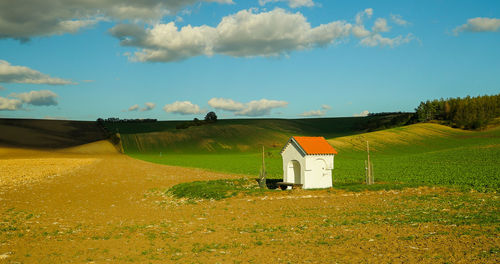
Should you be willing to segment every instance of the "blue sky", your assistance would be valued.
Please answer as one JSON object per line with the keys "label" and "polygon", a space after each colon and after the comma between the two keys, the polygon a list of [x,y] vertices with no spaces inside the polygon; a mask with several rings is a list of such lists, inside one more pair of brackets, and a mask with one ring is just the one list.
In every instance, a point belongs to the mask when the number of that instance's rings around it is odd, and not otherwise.
{"label": "blue sky", "polygon": [[199,118],[209,111],[215,111],[220,118],[238,118],[269,117],[284,118],[353,116],[369,112],[412,111],[423,100],[427,99],[495,94],[500,93],[500,1],[333,1],[311,0],[252,1],[226,0],[154,0],[139,4],[134,1],[108,1],[104,4],[94,1],[32,0],[32,5],[18,5],[6,0],[0,0],[0,113],[0,117],[17,118],[59,118],[79,120],[94,120],[99,117],[150,118],[173,120]]}

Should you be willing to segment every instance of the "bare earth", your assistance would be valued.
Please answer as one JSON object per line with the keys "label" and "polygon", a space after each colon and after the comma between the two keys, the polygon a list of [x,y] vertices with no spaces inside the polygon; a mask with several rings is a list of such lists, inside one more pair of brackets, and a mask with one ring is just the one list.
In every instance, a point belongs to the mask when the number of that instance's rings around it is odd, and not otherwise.
{"label": "bare earth", "polygon": [[[89,154],[82,150],[61,152],[19,151],[0,151],[0,263],[253,263],[499,263],[498,250],[500,243],[497,224],[450,224],[439,219],[432,221],[387,223],[388,219],[404,220],[406,213],[411,214],[413,209],[451,212],[461,209],[427,200],[413,199],[420,197],[458,196],[459,194],[438,188],[424,188],[389,191],[356,193],[331,190],[305,191],[278,191],[258,196],[240,196],[220,201],[180,201],[164,195],[164,190],[173,185],[187,181],[243,177],[194,169],[158,165],[141,161],[115,153],[106,146],[99,154]],[[495,194],[474,194],[471,199],[499,199]],[[402,212],[392,216],[393,211]]]}

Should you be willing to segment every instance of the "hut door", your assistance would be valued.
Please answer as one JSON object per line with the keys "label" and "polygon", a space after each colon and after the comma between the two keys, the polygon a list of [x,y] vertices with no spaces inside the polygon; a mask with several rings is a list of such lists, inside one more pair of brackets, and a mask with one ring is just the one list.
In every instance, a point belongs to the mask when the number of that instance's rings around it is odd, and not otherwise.
{"label": "hut door", "polygon": [[297,184],[301,184],[301,170],[299,161],[293,160],[289,162],[288,167],[288,174],[287,181],[293,183]]}

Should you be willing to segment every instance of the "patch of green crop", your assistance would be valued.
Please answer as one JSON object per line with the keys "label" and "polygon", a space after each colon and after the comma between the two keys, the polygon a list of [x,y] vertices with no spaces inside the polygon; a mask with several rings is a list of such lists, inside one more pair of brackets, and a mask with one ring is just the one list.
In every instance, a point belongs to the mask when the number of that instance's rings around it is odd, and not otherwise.
{"label": "patch of green crop", "polygon": [[256,181],[257,180],[245,179],[225,179],[221,180],[199,181],[177,184],[166,191],[167,193],[172,195],[177,198],[200,199],[211,199],[218,200],[234,196],[241,192],[246,193],[254,193],[266,191],[268,189],[260,189]]}

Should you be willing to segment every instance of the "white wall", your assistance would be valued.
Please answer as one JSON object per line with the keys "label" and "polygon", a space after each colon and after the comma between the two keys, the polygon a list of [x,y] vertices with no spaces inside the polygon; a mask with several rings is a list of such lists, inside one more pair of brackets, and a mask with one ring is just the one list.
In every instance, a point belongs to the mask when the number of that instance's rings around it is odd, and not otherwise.
{"label": "white wall", "polygon": [[328,188],[332,187],[332,170],[334,166],[334,155],[308,155],[302,156],[301,152],[297,149],[293,143],[292,144],[288,144],[282,153],[283,167],[283,174],[284,172],[283,180],[284,182],[295,183],[293,167],[290,161],[296,161],[300,164],[301,178],[300,183],[302,183],[304,189],[324,188]]}
{"label": "white wall", "polygon": [[293,175],[289,175],[293,172],[293,168],[289,168],[290,162],[291,161],[297,161],[300,165],[301,176],[299,177],[301,178],[300,183],[304,184],[304,176],[305,160],[304,158],[299,151],[295,148],[294,144],[288,144],[288,145],[282,153],[283,169],[284,174],[283,181],[286,182],[295,183],[295,180]]}
{"label": "white wall", "polygon": [[333,159],[333,155],[309,155],[305,157],[306,168],[305,175],[305,182],[303,187],[304,189],[323,188],[328,188],[332,187],[332,179]]}

